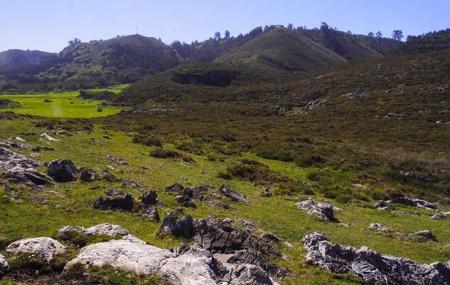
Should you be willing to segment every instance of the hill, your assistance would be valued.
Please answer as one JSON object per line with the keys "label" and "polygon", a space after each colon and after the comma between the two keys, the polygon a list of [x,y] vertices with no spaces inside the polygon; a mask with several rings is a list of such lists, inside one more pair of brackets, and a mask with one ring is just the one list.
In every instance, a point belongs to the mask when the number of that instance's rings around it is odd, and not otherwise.
{"label": "hill", "polygon": [[15,49],[2,52],[0,52],[0,71],[5,72],[35,72],[37,68],[44,68],[54,63],[57,58],[57,54],[34,50],[19,50]]}
{"label": "hill", "polygon": [[412,36],[408,37],[406,43],[402,44],[397,48],[392,51],[393,54],[415,54],[431,52],[437,52],[450,49],[450,29],[440,31],[427,33],[423,35],[417,36]]}

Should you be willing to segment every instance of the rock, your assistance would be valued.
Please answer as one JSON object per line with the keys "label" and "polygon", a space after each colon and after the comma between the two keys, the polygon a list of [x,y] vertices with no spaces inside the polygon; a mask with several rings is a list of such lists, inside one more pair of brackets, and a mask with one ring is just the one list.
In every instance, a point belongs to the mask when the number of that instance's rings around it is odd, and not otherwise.
{"label": "rock", "polygon": [[257,266],[249,264],[242,264],[244,265],[239,265],[235,268],[231,270],[231,272],[223,279],[228,279],[226,283],[228,285],[273,285],[275,284],[270,277],[264,270]]}
{"label": "rock", "polygon": [[153,206],[145,208],[144,209],[142,213],[143,216],[151,220],[151,221],[158,222],[160,221],[160,216],[159,214],[156,206]]}
{"label": "rock", "polygon": [[313,264],[334,273],[349,273],[354,275],[360,279],[365,284],[408,284],[412,285],[427,284],[449,284],[450,276],[450,268],[441,263],[421,264],[407,259],[383,255],[364,247],[358,249],[351,247],[338,245],[332,242],[322,233],[315,232],[305,235],[302,241],[307,254],[305,258],[308,263]]}
{"label": "rock", "polygon": [[110,162],[119,164],[124,165],[128,165],[128,162],[125,160],[121,158],[111,155],[107,155],[107,160]]}
{"label": "rock", "polygon": [[158,202],[157,199],[157,195],[156,191],[145,191],[142,196],[141,199],[141,200],[143,207],[145,207],[156,206]]}
{"label": "rock", "polygon": [[392,232],[392,229],[387,226],[384,225],[380,223],[371,223],[368,228],[375,231],[383,233],[388,233]]}
{"label": "rock", "polygon": [[179,237],[189,238],[193,236],[194,232],[194,226],[192,217],[189,215],[184,213],[183,209],[177,209],[173,211],[168,213],[164,217],[163,222],[161,226],[161,231]]}
{"label": "rock", "polygon": [[67,240],[76,235],[80,234],[84,234],[86,230],[84,227],[72,226],[65,226],[57,230],[57,238],[63,240]]}
{"label": "rock", "polygon": [[180,193],[184,190],[184,186],[178,183],[176,183],[172,185],[165,188],[165,192],[174,193]]}
{"label": "rock", "polygon": [[334,215],[334,207],[330,204],[321,202],[317,202],[311,199],[296,203],[296,206],[300,209],[301,209],[305,210],[308,214],[317,218],[323,221],[330,222],[337,222],[337,220]]}
{"label": "rock", "polygon": [[223,185],[219,187],[219,193],[233,201],[237,202],[246,203],[246,200],[243,195]]}
{"label": "rock", "polygon": [[392,204],[400,204],[410,206],[418,207],[428,209],[436,209],[436,204],[420,199],[416,199],[400,196],[402,197],[397,197],[393,198],[390,200],[382,200],[378,201],[375,205],[375,209],[376,208],[380,210],[385,210],[391,208]]}
{"label": "rock", "polygon": [[33,168],[24,168],[16,167],[11,169],[10,169],[3,173],[0,177],[6,179],[11,182],[16,183],[21,183],[26,184],[32,186],[41,186],[53,183],[54,181],[52,178],[40,172]]}
{"label": "rock", "polygon": [[106,223],[102,224],[101,224],[85,229],[84,231],[87,235],[102,236],[108,236],[113,237],[120,236],[124,236],[129,234],[128,230],[124,228],[119,225],[115,225]]}
{"label": "rock", "polygon": [[277,265],[269,260],[265,255],[258,251],[250,249],[251,250],[246,250],[238,251],[232,256],[228,260],[229,263],[236,264],[249,264],[256,265],[261,268],[266,272],[273,276],[280,277],[278,278],[284,277],[290,272],[286,269],[282,268]]}
{"label": "rock", "polygon": [[119,194],[117,195],[112,195],[105,197],[101,197],[97,199],[94,203],[93,207],[94,209],[107,210],[119,210],[132,212],[134,206],[134,202],[133,197],[129,194]]}
{"label": "rock", "polygon": [[448,218],[450,218],[450,212],[439,212],[435,213],[432,217],[433,220],[442,220]]}
{"label": "rock", "polygon": [[65,182],[69,182],[73,181],[77,179],[77,170],[75,166],[71,160],[53,160],[48,166],[48,175],[53,178],[56,182],[64,183]]}
{"label": "rock", "polygon": [[9,149],[4,147],[0,147],[0,168],[6,169],[6,170],[18,167],[23,168],[35,168],[42,165],[43,164],[39,162],[31,159],[29,159],[23,155],[20,154],[10,150]]}
{"label": "rock", "polygon": [[436,238],[430,230],[421,230],[423,231],[418,231],[412,234],[414,238],[418,240],[423,242],[430,241],[436,241]]}
{"label": "rock", "polygon": [[146,244],[142,242],[136,242],[132,240],[113,240],[106,242],[89,245],[81,249],[77,257],[72,260],[66,265],[65,270],[68,270],[78,264],[88,268],[94,266],[101,267],[107,265],[117,269],[133,272],[138,275],[152,275],[156,273],[165,279],[170,284],[195,285],[207,285],[218,284],[216,281],[217,277],[212,269],[213,259],[211,255],[206,251],[202,250],[193,249],[177,256],[175,253]]}
{"label": "rock", "polygon": [[121,179],[112,173],[108,170],[104,170],[102,174],[102,178],[106,181],[111,183],[116,182],[122,181],[121,180]]}
{"label": "rock", "polygon": [[61,140],[52,137],[45,132],[40,135],[41,139],[42,140],[46,140],[50,142],[58,142]]}
{"label": "rock", "polygon": [[270,241],[276,243],[282,243],[283,241],[282,239],[272,233],[269,232],[264,234],[260,237],[262,238]]}
{"label": "rock", "polygon": [[80,176],[80,180],[84,182],[92,182],[96,180],[97,178],[97,174],[94,169],[84,168],[81,170]]}
{"label": "rock", "polygon": [[54,151],[55,149],[51,147],[45,146],[37,146],[31,149],[34,152],[49,151]]}
{"label": "rock", "polygon": [[261,196],[264,197],[271,197],[273,194],[268,187],[265,187],[261,192]]}
{"label": "rock", "polygon": [[2,255],[0,253],[0,278],[8,272],[9,268],[8,262],[7,262],[6,258]]}
{"label": "rock", "polygon": [[10,254],[19,255],[25,254],[28,255],[32,255],[36,260],[41,262],[48,263],[52,261],[56,257],[66,252],[66,247],[58,241],[51,238],[45,237],[39,237],[37,238],[28,238],[16,241],[12,243],[6,248],[6,252]]}
{"label": "rock", "polygon": [[132,187],[138,189],[143,189],[144,187],[143,185],[136,181],[128,179],[125,179],[122,183],[122,187]]}

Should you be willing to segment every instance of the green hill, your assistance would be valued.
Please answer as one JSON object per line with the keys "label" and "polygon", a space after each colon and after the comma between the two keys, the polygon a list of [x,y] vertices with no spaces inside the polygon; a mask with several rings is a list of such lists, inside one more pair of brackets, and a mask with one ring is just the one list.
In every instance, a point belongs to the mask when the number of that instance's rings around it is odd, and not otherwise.
{"label": "green hill", "polygon": [[450,49],[450,29],[440,31],[427,33],[423,35],[417,36],[412,36],[408,37],[407,42],[401,45],[397,48],[393,50],[393,54],[415,54],[431,52],[436,52]]}

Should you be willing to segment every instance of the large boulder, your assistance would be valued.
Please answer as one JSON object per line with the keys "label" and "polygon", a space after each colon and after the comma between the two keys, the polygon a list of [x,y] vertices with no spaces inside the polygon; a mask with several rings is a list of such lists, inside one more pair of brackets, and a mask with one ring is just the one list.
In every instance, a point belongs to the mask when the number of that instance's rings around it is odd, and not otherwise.
{"label": "large boulder", "polygon": [[44,174],[33,168],[27,168],[15,167],[10,169],[3,173],[0,177],[14,183],[21,183],[32,186],[41,186],[53,183],[54,182],[52,178]]}
{"label": "large boulder", "polygon": [[145,208],[153,206],[156,206],[158,202],[157,199],[157,195],[156,191],[145,191],[142,196],[141,199],[142,206]]}
{"label": "large boulder", "polygon": [[302,241],[307,252],[305,259],[308,263],[313,264],[334,273],[349,273],[354,275],[360,279],[364,284],[400,284],[419,285],[423,284],[438,285],[446,285],[450,284],[450,270],[448,266],[442,263],[422,264],[407,259],[382,255],[365,247],[359,249],[352,247],[339,245],[332,242],[322,233],[315,232],[305,235]]}
{"label": "large boulder", "polygon": [[19,240],[12,243],[6,248],[6,252],[10,254],[17,255],[29,255],[33,257],[37,261],[46,262],[50,262],[56,257],[66,252],[66,247],[58,241],[51,238],[45,237],[38,237],[36,238],[28,238]]}
{"label": "large boulder", "polygon": [[77,170],[74,164],[71,160],[55,160],[51,162],[50,162],[48,166],[48,175],[53,178],[56,182],[64,183],[73,181],[77,179]]}
{"label": "large boulder", "polygon": [[320,202],[310,199],[296,203],[296,206],[300,209],[305,210],[308,214],[317,218],[323,221],[330,222],[336,222],[337,220],[334,215],[334,208],[331,204]]}
{"label": "large boulder", "polygon": [[112,240],[108,242],[93,244],[81,249],[77,257],[72,260],[65,266],[67,270],[78,264],[87,268],[95,266],[97,267],[110,266],[117,269],[133,272],[139,275],[152,275],[156,274],[164,278],[169,284],[196,285],[208,285],[217,284],[217,277],[212,269],[213,259],[211,255],[206,251],[202,250],[191,250],[178,255],[167,250],[158,248],[138,240],[131,240],[124,239],[120,240]]}
{"label": "large boulder", "polygon": [[163,222],[161,226],[161,231],[179,237],[189,238],[193,236],[194,232],[194,226],[192,217],[184,212],[182,209],[177,209],[173,211],[168,213],[164,217]]}
{"label": "large boulder", "polygon": [[133,198],[130,194],[122,193],[118,193],[113,195],[109,195],[106,197],[101,197],[97,199],[94,203],[93,207],[94,209],[105,210],[113,210],[128,211],[132,211],[134,206],[134,202]]}
{"label": "large boulder", "polygon": [[8,272],[9,268],[8,262],[7,262],[6,258],[2,255],[0,253],[0,278]]}

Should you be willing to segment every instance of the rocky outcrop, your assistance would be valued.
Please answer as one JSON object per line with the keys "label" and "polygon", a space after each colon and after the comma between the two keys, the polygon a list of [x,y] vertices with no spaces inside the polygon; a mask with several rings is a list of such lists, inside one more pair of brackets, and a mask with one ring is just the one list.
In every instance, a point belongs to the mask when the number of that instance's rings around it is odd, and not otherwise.
{"label": "rocky outcrop", "polygon": [[9,269],[9,265],[6,259],[3,255],[0,254],[0,278],[7,273]]}
{"label": "rocky outcrop", "polygon": [[273,285],[275,284],[268,274],[263,270],[259,267],[254,265],[248,264],[243,264],[231,269],[230,273],[225,276],[225,284],[230,285]]}
{"label": "rocky outcrop", "polygon": [[377,232],[386,233],[388,233],[392,232],[392,229],[389,227],[380,223],[371,223],[368,227],[368,228]]}
{"label": "rocky outcrop", "polygon": [[307,254],[305,258],[308,263],[315,265],[334,273],[349,273],[354,275],[359,278],[362,282],[370,284],[405,284],[416,285],[425,284],[448,285],[450,278],[450,270],[448,266],[442,263],[422,264],[407,259],[382,255],[374,251],[364,247],[358,249],[353,247],[339,245],[332,242],[322,233],[315,232],[306,235],[302,240]]}
{"label": "rocky outcrop", "polygon": [[14,183],[20,183],[25,184],[31,186],[40,186],[52,183],[53,179],[46,175],[40,172],[36,168],[39,166],[43,165],[42,163],[28,158],[5,147],[0,147],[0,168],[6,170],[0,177]]}
{"label": "rocky outcrop", "polygon": [[45,237],[40,237],[36,238],[28,238],[16,241],[12,243],[6,248],[6,252],[10,254],[17,255],[29,255],[33,257],[36,261],[45,262],[50,262],[57,256],[62,254],[66,252],[66,247],[58,241],[51,238]]}
{"label": "rocky outcrop", "polygon": [[80,173],[80,180],[84,182],[92,182],[96,180],[97,178],[97,174],[95,170],[88,168],[83,168]]}
{"label": "rocky outcrop", "polygon": [[176,194],[175,201],[182,206],[192,208],[196,208],[197,206],[195,200],[204,202],[212,206],[216,206],[221,208],[228,209],[230,206],[218,199],[217,195],[215,193],[211,193],[209,186],[201,185],[196,187],[188,188],[180,184],[176,183],[172,185],[165,188],[165,192]]}
{"label": "rocky outcrop", "polygon": [[48,166],[48,175],[53,178],[56,182],[64,183],[73,181],[77,179],[77,169],[74,164],[71,160],[55,160],[51,162],[50,162]]}
{"label": "rocky outcrop", "polygon": [[118,193],[114,193],[110,191],[108,191],[107,196],[98,198],[94,203],[93,207],[94,209],[105,210],[111,210],[128,211],[132,211],[134,206],[134,202],[133,197],[129,194],[124,193],[120,192]]}
{"label": "rocky outcrop", "polygon": [[182,209],[175,209],[177,210],[167,213],[164,217],[163,222],[161,226],[161,231],[178,237],[191,238],[194,233],[194,225],[192,217],[184,212]]}
{"label": "rocky outcrop", "polygon": [[439,212],[435,213],[432,217],[433,220],[442,220],[448,218],[450,218],[450,212]]}
{"label": "rocky outcrop", "polygon": [[128,230],[124,228],[119,225],[115,225],[106,223],[102,224],[101,224],[87,228],[84,232],[88,235],[103,236],[109,236],[113,237],[120,236],[124,236],[129,234]]}
{"label": "rocky outcrop", "polygon": [[112,155],[108,155],[106,156],[108,161],[114,163],[116,163],[122,165],[128,165],[128,163],[125,159]]}
{"label": "rocky outcrop", "polygon": [[156,206],[158,202],[157,199],[157,195],[156,191],[145,191],[142,196],[141,198],[141,202],[143,207],[147,207]]}
{"label": "rocky outcrop", "polygon": [[382,200],[378,201],[375,205],[375,209],[376,208],[380,210],[385,210],[391,208],[392,208],[393,204],[398,204],[417,207],[421,208],[430,209],[436,209],[436,204],[434,203],[429,202],[425,200],[419,199],[410,198],[401,196],[402,197],[397,197],[393,198],[390,200]]}
{"label": "rocky outcrop", "polygon": [[246,203],[246,201],[245,197],[241,194],[235,191],[230,188],[223,185],[219,187],[219,193],[233,201],[242,203]]}
{"label": "rocky outcrop", "polygon": [[311,199],[307,200],[296,203],[296,206],[300,209],[305,210],[308,214],[326,222],[337,222],[337,220],[334,215],[334,208],[331,204],[320,202],[315,201],[315,200]]}

